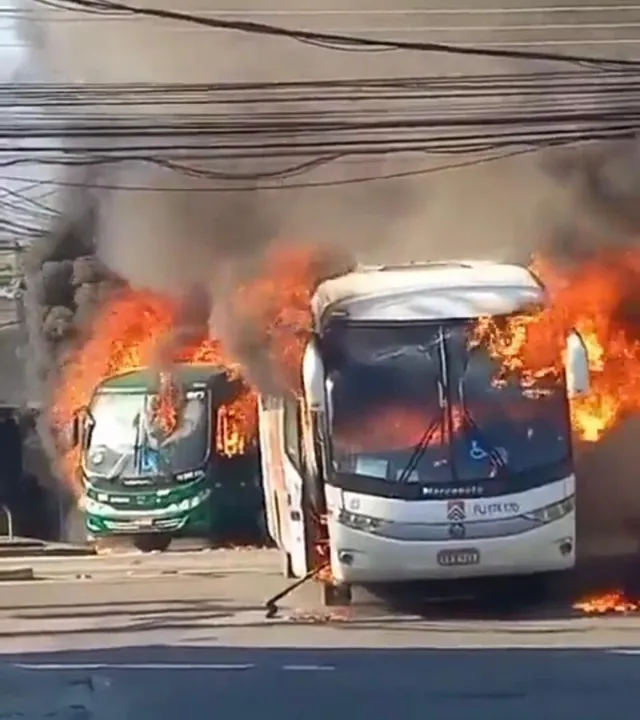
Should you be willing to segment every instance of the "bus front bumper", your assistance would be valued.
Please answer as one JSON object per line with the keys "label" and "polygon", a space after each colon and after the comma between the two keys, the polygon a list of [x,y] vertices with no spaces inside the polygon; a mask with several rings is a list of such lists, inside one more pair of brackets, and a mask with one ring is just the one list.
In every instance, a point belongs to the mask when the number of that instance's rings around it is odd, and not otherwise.
{"label": "bus front bumper", "polygon": [[329,520],[331,547],[332,572],[336,581],[347,583],[380,583],[425,580],[438,580],[525,575],[572,569],[575,565],[575,510],[560,519],[521,534],[468,541],[408,541],[391,539],[344,526],[333,519]]}

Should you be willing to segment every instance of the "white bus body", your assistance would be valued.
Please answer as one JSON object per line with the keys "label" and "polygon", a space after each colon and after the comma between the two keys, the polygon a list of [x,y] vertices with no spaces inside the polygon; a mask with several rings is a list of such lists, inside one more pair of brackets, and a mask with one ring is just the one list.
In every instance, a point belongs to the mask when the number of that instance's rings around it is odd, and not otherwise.
{"label": "white bus body", "polygon": [[[462,380],[451,388],[445,334],[458,323],[489,315],[507,315],[546,301],[544,288],[528,270],[519,266],[474,261],[456,262],[364,269],[322,283],[312,301],[316,335],[306,349],[302,370],[303,400],[290,397],[260,398],[260,438],[269,533],[281,549],[289,576],[302,577],[314,568],[313,544],[317,539],[310,530],[313,515],[321,511],[325,518],[331,574],[335,584],[344,584],[536,574],[569,569],[575,564],[575,491],[567,397],[588,391],[588,366],[584,344],[575,332],[567,339],[566,386],[562,388],[561,406],[567,408],[566,435],[551,438],[562,458],[544,475],[510,481],[511,466],[518,466],[518,454],[503,465],[510,452],[500,447],[497,460],[489,446],[469,439],[469,463],[487,460],[491,473],[476,480],[459,481],[453,468],[451,481],[430,483],[429,472],[441,473],[456,461],[430,459],[412,479],[405,478],[404,469],[390,471],[386,456],[359,454],[343,475],[332,449],[334,441],[334,386],[323,355],[323,333],[334,316],[350,327],[369,328],[367,337],[375,339],[378,325],[401,333],[422,326],[443,339],[420,351],[429,352],[440,367],[434,399],[444,414],[450,401],[435,396],[462,391]],[[547,431],[544,424],[526,429],[519,442]],[[423,392],[418,382],[414,393]]]}

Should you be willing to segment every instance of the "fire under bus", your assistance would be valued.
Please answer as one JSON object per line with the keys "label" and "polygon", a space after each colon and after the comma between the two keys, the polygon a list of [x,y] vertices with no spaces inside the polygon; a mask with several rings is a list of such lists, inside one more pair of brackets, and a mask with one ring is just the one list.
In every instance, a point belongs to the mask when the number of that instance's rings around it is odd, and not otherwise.
{"label": "fire under bus", "polygon": [[[232,380],[220,366],[175,365],[168,376],[149,369],[138,369],[108,378],[98,385],[87,408],[75,415],[71,430],[72,444],[80,447],[78,472],[81,476],[85,492],[82,504],[86,534],[89,541],[116,535],[133,535],[143,547],[165,549],[176,536],[204,539],[213,543],[262,542],[264,522],[257,446],[226,449],[215,439],[228,429],[226,407],[245,390],[240,380]],[[231,437],[230,442],[243,443],[243,439]]]}
{"label": "fire under bus", "polygon": [[319,568],[325,605],[349,604],[352,584],[524,576],[546,578],[575,565],[575,483],[569,398],[588,391],[589,371],[584,341],[572,330],[556,351],[559,373],[533,382],[515,378],[501,384],[494,381],[499,370],[487,344],[471,342],[479,318],[509,319],[549,301],[539,280],[524,267],[475,261],[361,269],[319,285],[312,302],[314,331],[302,358],[302,394],[259,398],[259,422],[263,484],[269,533],[281,550],[285,575],[300,578]]}

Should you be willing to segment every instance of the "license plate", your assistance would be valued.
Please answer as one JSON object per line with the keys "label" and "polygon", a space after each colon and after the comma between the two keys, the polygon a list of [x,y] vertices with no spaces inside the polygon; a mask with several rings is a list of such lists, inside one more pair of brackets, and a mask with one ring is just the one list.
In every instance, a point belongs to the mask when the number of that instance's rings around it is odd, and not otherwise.
{"label": "license plate", "polygon": [[462,549],[442,550],[437,554],[437,561],[440,566],[450,567],[451,566],[463,566],[476,565],[480,563],[480,554],[478,550],[474,548],[466,548]]}
{"label": "license plate", "polygon": [[152,527],[153,525],[153,519],[151,518],[143,518],[137,521],[137,523],[139,527]]}

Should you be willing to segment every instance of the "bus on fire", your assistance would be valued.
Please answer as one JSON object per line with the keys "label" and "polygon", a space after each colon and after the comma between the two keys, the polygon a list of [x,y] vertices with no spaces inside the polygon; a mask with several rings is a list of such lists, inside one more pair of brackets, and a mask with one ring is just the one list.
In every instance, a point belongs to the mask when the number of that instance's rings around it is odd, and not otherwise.
{"label": "bus on fire", "polygon": [[496,383],[501,371],[486,339],[476,337],[479,318],[512,319],[548,303],[544,286],[528,269],[519,266],[473,261],[359,269],[319,285],[312,300],[314,331],[301,363],[301,395],[262,396],[258,405],[263,487],[269,533],[280,549],[285,575],[298,578],[324,566],[323,594],[325,604],[348,604],[353,584],[518,575],[533,576],[568,570],[575,565],[575,483],[569,398],[588,392],[589,370],[585,345],[577,331],[570,331],[559,348],[547,348],[561,372],[524,378],[513,374]]}

